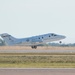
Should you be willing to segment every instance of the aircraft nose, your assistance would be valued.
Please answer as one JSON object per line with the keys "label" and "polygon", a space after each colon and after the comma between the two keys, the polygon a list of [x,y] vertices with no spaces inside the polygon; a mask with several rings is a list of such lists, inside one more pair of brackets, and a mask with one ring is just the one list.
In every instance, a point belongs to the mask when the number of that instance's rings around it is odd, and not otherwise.
{"label": "aircraft nose", "polygon": [[65,39],[67,37],[65,36],[61,36],[62,39]]}

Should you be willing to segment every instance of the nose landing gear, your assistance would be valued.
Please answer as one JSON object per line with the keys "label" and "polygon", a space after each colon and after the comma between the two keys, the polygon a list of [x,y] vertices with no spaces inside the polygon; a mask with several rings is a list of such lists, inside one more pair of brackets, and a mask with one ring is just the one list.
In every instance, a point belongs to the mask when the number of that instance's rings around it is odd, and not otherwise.
{"label": "nose landing gear", "polygon": [[60,45],[62,42],[63,41],[59,41]]}

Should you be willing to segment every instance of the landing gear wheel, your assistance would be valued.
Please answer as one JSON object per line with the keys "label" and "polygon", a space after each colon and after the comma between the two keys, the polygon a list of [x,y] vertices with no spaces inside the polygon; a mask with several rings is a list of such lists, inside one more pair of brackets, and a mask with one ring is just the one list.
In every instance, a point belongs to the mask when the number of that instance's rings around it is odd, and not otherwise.
{"label": "landing gear wheel", "polygon": [[62,42],[63,41],[58,42],[61,44]]}

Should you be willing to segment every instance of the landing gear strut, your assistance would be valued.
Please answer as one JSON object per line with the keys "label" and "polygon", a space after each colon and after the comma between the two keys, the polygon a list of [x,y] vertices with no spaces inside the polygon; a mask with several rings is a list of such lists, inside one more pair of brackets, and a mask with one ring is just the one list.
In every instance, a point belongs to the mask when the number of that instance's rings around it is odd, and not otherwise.
{"label": "landing gear strut", "polygon": [[34,49],[36,49],[38,47],[36,46],[30,46]]}

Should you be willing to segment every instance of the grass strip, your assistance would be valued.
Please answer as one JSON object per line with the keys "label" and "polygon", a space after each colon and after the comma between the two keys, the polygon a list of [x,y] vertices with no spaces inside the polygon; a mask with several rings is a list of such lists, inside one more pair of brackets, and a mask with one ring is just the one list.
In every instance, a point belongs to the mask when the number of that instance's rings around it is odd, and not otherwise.
{"label": "grass strip", "polygon": [[60,55],[56,54],[58,55],[54,54],[56,55],[51,54],[53,55],[46,54],[44,55],[45,54],[39,55],[33,54],[35,55],[30,54],[26,55],[28,54],[16,54],[18,55],[14,54],[10,54],[12,55],[8,54],[3,55],[5,54],[1,55],[0,56],[0,68],[8,68],[6,67],[10,68],[14,68],[12,67],[17,68],[75,68],[75,55],[74,54],[72,55],[67,54],[69,55],[63,55],[65,54],[61,55],[63,54]]}
{"label": "grass strip", "polygon": [[0,68],[75,68],[75,63],[24,63],[26,64],[18,63],[13,64],[5,63],[7,64],[0,63]]}

